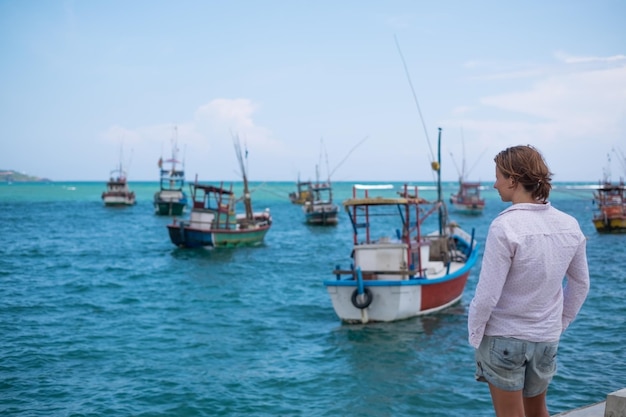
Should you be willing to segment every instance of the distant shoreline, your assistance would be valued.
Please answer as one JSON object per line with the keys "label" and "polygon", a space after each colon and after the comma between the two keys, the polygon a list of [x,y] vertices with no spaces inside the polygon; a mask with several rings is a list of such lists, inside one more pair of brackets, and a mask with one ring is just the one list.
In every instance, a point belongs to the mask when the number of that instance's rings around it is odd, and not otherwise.
{"label": "distant shoreline", "polygon": [[[0,169],[0,184],[7,183],[57,183],[61,184],[66,183],[106,183],[106,180],[77,180],[73,179],[67,180],[53,180],[48,178],[28,175],[14,170]],[[387,180],[383,179],[371,180],[365,180],[364,179],[351,181],[331,181],[335,184],[344,184],[367,183],[375,184],[392,183],[400,184],[401,183],[416,183],[433,184],[432,180]],[[552,181],[553,185],[576,184],[581,184],[597,186],[601,182],[596,180],[572,180],[568,181]],[[256,184],[261,183],[291,183],[295,184],[295,180],[260,180],[251,182]],[[158,180],[132,180],[128,179],[128,184],[154,183],[158,183]],[[487,181],[477,181],[484,187],[491,187],[493,180]],[[209,183],[220,182],[223,180],[210,179],[198,181],[201,183]],[[442,180],[443,183],[450,184],[458,184],[458,180],[454,179]],[[224,182],[231,183],[239,183],[240,179],[232,180],[225,179]],[[186,181],[188,184],[194,181]]]}
{"label": "distant shoreline", "polygon": [[13,183],[20,182],[18,183],[29,182],[51,182],[53,181],[47,178],[28,175],[14,170],[0,169],[0,181],[7,183]]}

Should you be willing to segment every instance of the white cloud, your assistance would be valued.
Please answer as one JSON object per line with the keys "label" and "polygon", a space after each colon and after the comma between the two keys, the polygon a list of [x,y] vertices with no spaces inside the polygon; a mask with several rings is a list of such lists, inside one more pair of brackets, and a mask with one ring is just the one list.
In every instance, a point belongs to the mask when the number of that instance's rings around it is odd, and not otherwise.
{"label": "white cloud", "polygon": [[626,60],[626,55],[620,54],[606,57],[596,56],[588,56],[582,57],[576,56],[572,56],[564,52],[558,52],[554,54],[556,58],[561,61],[568,64],[593,63],[619,63]]}
{"label": "white cloud", "polygon": [[[181,151],[180,158],[184,158],[191,178],[197,173],[200,179],[238,179],[236,159],[233,142],[234,136],[239,136],[242,146],[250,151],[250,163],[258,167],[264,165],[275,166],[280,160],[296,150],[290,151],[279,141],[273,138],[272,130],[259,125],[254,118],[259,106],[250,99],[226,99],[222,98],[213,100],[201,106],[185,121],[177,125],[178,144]],[[155,161],[161,155],[169,155],[174,126],[170,123],[132,128],[114,125],[101,134],[104,141],[123,145],[125,154],[134,153],[133,171],[143,178],[149,178]]]}
{"label": "white cloud", "polygon": [[[623,122],[626,111],[626,66],[604,70],[589,71],[559,76],[553,76],[534,83],[529,90],[487,97],[481,100],[482,104],[515,113],[533,116],[536,120],[527,122],[524,129],[541,133],[543,137],[559,139],[568,138],[582,138],[595,137],[602,133],[616,131]],[[525,125],[516,124],[507,125],[516,131]],[[608,143],[613,138],[607,138]]]}
{"label": "white cloud", "polygon": [[520,144],[534,144],[550,156],[561,178],[593,179],[599,176],[606,152],[623,139],[626,128],[626,60],[616,56],[612,57],[580,58],[567,57],[568,67],[545,67],[545,76],[536,79],[525,88],[517,85],[517,90],[483,97],[472,107],[458,107],[456,112],[462,119],[462,124],[468,136],[474,138],[476,148],[489,147],[493,154],[505,147]]}
{"label": "white cloud", "polygon": [[269,146],[278,146],[279,144],[276,140],[272,138],[272,133],[269,129],[259,125],[255,121],[253,117],[259,106],[249,99],[222,99],[213,100],[197,109],[194,115],[192,124],[198,134],[206,134],[212,137],[210,140],[217,143],[221,143],[224,141],[231,142],[234,135],[238,135],[242,141],[250,146],[256,146],[260,147]]}

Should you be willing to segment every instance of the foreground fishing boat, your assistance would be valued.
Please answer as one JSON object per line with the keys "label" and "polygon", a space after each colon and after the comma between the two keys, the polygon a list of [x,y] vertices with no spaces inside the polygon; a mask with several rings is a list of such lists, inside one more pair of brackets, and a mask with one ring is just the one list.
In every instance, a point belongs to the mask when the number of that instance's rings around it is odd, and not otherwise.
{"label": "foreground fishing boat", "polygon": [[[251,197],[247,176],[238,141],[236,144],[236,150],[240,168],[243,174],[243,195],[241,199],[237,199],[234,193],[232,183],[229,188],[225,188],[222,183],[218,186],[195,183],[191,184],[192,206],[189,220],[181,221],[174,218],[173,222],[167,226],[171,242],[178,247],[192,248],[205,247],[209,248],[251,246],[261,245],[272,224],[272,218],[268,209],[262,212],[253,212]],[[242,199],[246,211],[242,213],[236,213],[236,205]]]}
{"label": "foreground fishing boat", "polygon": [[123,168],[121,162],[120,162],[119,166],[110,172],[110,177],[106,184],[106,191],[103,192],[101,196],[105,206],[130,206],[136,204],[136,200],[135,193],[129,189],[127,181],[127,173]]}
{"label": "foreground fishing boat", "polygon": [[[336,279],[324,281],[337,316],[344,322],[351,323],[384,322],[406,319],[414,316],[437,312],[458,302],[462,296],[471,268],[475,265],[477,257],[476,243],[473,237],[455,224],[442,224],[440,230],[422,235],[421,226],[427,216],[442,211],[442,202],[429,203],[418,197],[417,187],[404,186],[396,198],[387,194],[369,195],[370,190],[381,191],[380,186],[363,186],[355,185],[352,198],[343,203],[352,223],[353,237],[352,266],[347,269],[337,268],[334,272]],[[385,227],[390,226],[389,216],[395,217],[397,227],[395,235],[377,236],[376,221],[381,221]],[[427,206],[430,208],[424,214],[420,215]],[[365,193],[359,197],[358,192]]]}
{"label": "foreground fishing boat", "polygon": [[592,220],[597,231],[601,233],[626,233],[626,187],[623,180],[618,183],[612,183],[605,180],[594,193],[594,202],[597,208]]}
{"label": "foreground fishing boat", "polygon": [[485,199],[481,197],[480,192],[481,184],[478,182],[465,182],[462,177],[459,182],[459,189],[457,193],[451,195],[450,202],[453,208],[456,212],[475,215],[483,212],[485,205]]}
{"label": "foreground fishing boat", "polygon": [[[344,323],[391,322],[440,311],[460,301],[464,291],[471,269],[477,262],[477,244],[474,239],[474,231],[468,233],[454,223],[448,222],[446,208],[441,196],[441,178],[440,161],[435,161],[431,165],[437,173],[437,201],[431,202],[419,197],[417,186],[404,185],[400,191],[393,193],[393,185],[381,186],[354,185],[352,198],[342,202],[352,223],[353,245],[349,268],[343,269],[337,266],[333,273],[336,279],[324,281],[335,312]],[[431,216],[431,223],[436,223],[435,230],[426,234],[421,231],[424,223],[433,213],[437,213],[437,221]]]}
{"label": "foreground fishing boat", "polygon": [[185,183],[185,175],[183,163],[178,160],[178,149],[176,139],[173,138],[171,158],[164,160],[161,157],[158,162],[158,166],[160,171],[160,189],[155,193],[153,202],[156,215],[180,216],[184,211],[187,205],[187,196],[183,190]]}
{"label": "foreground fishing boat", "polygon": [[321,183],[317,182],[310,185],[309,190],[310,200],[305,202],[303,206],[303,210],[305,217],[306,224],[317,225],[336,225],[338,222],[339,207],[333,202],[332,193],[332,187],[330,181]]}

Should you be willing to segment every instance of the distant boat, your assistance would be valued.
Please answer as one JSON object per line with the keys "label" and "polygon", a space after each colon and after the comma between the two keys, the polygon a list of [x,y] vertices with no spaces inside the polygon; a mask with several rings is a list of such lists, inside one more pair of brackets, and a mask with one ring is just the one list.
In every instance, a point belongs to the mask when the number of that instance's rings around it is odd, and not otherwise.
{"label": "distant boat", "polygon": [[466,214],[481,214],[485,207],[485,199],[481,197],[480,192],[481,184],[478,182],[465,182],[462,176],[459,180],[459,188],[458,192],[450,196],[450,202],[455,211]]}
{"label": "distant boat", "polygon": [[155,193],[154,198],[154,207],[156,215],[161,215],[178,216],[182,215],[187,205],[187,195],[183,190],[185,183],[185,175],[183,163],[178,160],[178,152],[177,137],[176,134],[172,140],[171,158],[164,160],[161,157],[158,162],[158,166],[160,171],[160,190]]}
{"label": "distant boat", "polygon": [[296,185],[296,191],[289,193],[289,197],[290,201],[294,204],[302,205],[309,201],[311,197],[310,192],[310,187],[312,183],[311,181],[300,181],[299,176]]}
{"label": "distant boat", "polygon": [[330,179],[324,182],[319,180],[319,175],[318,168],[316,165],[316,176],[317,178],[315,182],[310,182],[308,190],[308,198],[302,207],[305,217],[305,223],[313,225],[336,225],[338,222],[339,207],[333,201],[332,185]]}
{"label": "distant boat", "polygon": [[592,220],[597,231],[601,233],[626,233],[626,188],[623,179],[618,183],[613,183],[606,181],[602,182],[594,193],[594,202],[597,208]]}
{"label": "distant boat", "polygon": [[[354,185],[352,198],[342,202],[352,223],[353,245],[350,256],[350,267],[344,270],[338,266],[334,271],[336,279],[323,281],[339,319],[347,323],[389,322],[440,311],[460,301],[471,269],[477,262],[477,244],[474,239],[474,232],[469,234],[454,223],[448,222],[444,203],[441,197],[440,162],[433,162],[433,168],[438,172],[438,201],[430,202],[418,197],[418,187],[405,185],[396,195],[389,193],[393,185]],[[422,224],[426,218],[438,211],[438,229],[428,234],[422,234]]]}
{"label": "distant boat", "polygon": [[135,193],[129,189],[127,181],[127,172],[123,169],[121,154],[120,157],[119,166],[110,172],[110,177],[106,185],[106,191],[102,193],[101,198],[103,201],[105,206],[128,206],[135,205],[136,203]]}
{"label": "distant boat", "polygon": [[313,225],[336,225],[338,222],[339,207],[333,201],[332,186],[330,180],[326,182],[319,182],[311,183],[309,190],[310,199],[304,203],[303,208],[306,223]]}
{"label": "distant boat", "polygon": [[[221,181],[219,186],[195,183],[191,184],[192,206],[189,220],[185,221],[174,219],[172,224],[167,225],[171,242],[178,247],[193,248],[205,247],[210,248],[248,246],[260,245],[272,224],[272,219],[269,208],[262,212],[253,212],[248,180],[238,140],[235,144],[239,165],[243,175],[243,196],[238,200],[234,193],[232,184],[226,189]],[[241,213],[236,213],[236,205],[239,200],[243,200],[245,211]]]}
{"label": "distant boat", "polygon": [[481,184],[482,183],[466,181],[466,177],[469,173],[466,170],[465,149],[463,135],[461,135],[462,139],[462,150],[463,156],[461,170],[457,169],[459,176],[459,187],[458,191],[450,196],[450,203],[454,211],[464,214],[478,215],[483,213],[485,206],[485,199],[480,196]]}
{"label": "distant boat", "polygon": [[596,206],[592,220],[596,230],[600,233],[626,233],[626,189],[623,177],[620,176],[619,182],[611,181],[611,154],[612,152],[626,172],[626,158],[621,150],[617,148],[613,148],[607,156],[608,162],[604,170],[603,178],[593,195],[593,202]]}

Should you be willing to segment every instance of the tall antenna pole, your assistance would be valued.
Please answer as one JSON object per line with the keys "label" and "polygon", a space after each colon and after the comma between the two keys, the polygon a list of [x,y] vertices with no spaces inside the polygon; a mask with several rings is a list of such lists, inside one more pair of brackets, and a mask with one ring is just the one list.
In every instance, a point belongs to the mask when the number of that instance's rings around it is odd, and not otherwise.
{"label": "tall antenna pole", "polygon": [[443,214],[442,195],[441,172],[441,136],[442,128],[438,127],[438,158],[436,166],[437,176],[437,191],[439,207],[439,236],[443,235],[443,229],[444,223]]}

